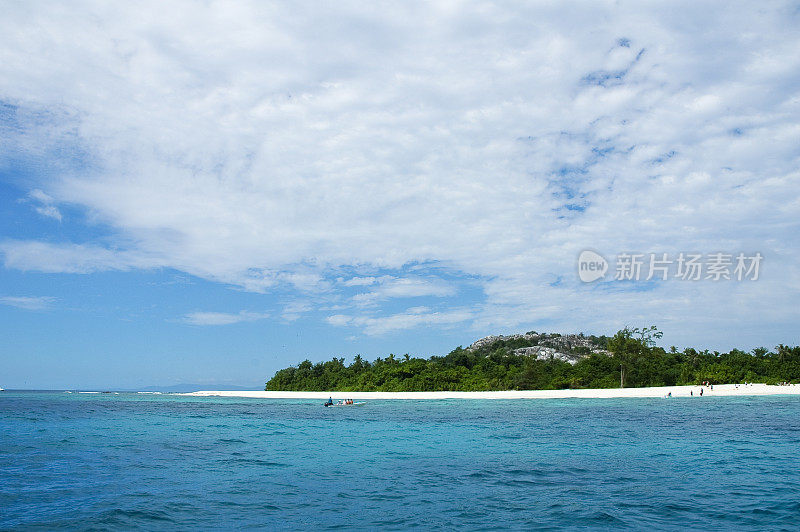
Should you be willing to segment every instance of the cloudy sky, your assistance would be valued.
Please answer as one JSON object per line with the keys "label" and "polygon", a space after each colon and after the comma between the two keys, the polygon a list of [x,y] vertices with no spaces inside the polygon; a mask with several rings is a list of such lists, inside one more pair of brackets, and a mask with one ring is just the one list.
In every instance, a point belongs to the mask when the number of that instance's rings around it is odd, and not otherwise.
{"label": "cloudy sky", "polygon": [[[609,334],[626,325],[659,325],[666,345],[721,349],[798,344],[800,280],[800,7],[796,3],[610,2],[574,3],[299,3],[284,2],[54,3],[6,2],[0,26],[0,312],[3,336],[0,387],[127,387],[184,382],[260,385],[277,369],[307,357],[317,361],[334,355],[441,354],[484,335],[532,330]],[[620,253],[697,254],[763,255],[758,279],[659,279],[615,281],[615,259]],[[609,259],[609,274],[592,284],[579,281],[576,257],[587,248]]]}

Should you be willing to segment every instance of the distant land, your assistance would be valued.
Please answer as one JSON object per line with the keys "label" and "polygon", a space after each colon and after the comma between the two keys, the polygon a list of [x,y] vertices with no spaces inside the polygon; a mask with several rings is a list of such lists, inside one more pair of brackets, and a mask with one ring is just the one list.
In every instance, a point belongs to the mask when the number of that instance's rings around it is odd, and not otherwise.
{"label": "distant land", "polygon": [[198,390],[211,389],[229,391],[241,391],[252,390],[254,386],[249,386],[222,384],[215,384],[211,383],[197,384],[182,383],[182,384],[167,385],[157,386],[159,385],[130,389],[124,391],[155,391],[175,393],[193,392]]}

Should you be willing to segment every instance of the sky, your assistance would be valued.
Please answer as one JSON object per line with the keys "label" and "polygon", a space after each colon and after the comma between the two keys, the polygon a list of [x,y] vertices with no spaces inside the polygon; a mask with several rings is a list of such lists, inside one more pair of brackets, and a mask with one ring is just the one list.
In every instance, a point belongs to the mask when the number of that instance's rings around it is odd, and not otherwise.
{"label": "sky", "polygon": [[[6,388],[127,388],[184,383],[261,387],[276,370],[307,358],[441,354],[490,334],[545,331],[611,335],[623,327],[655,324],[664,332],[663,345],[718,350],[798,343],[800,267],[800,5],[795,2],[437,2],[265,2],[4,2],[0,39],[0,384]],[[683,279],[672,269],[666,277],[616,279],[622,254],[667,256],[674,269],[681,253],[700,255],[707,269],[713,253],[731,257],[730,278]],[[578,256],[589,249],[608,261],[608,274],[592,283],[579,279]],[[763,257],[757,271],[740,280],[733,273],[737,255]]]}

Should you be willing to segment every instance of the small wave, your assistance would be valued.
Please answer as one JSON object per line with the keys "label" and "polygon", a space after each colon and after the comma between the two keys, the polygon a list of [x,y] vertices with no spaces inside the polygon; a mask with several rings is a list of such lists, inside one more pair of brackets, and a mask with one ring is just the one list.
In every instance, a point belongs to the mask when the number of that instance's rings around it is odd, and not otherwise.
{"label": "small wave", "polygon": [[488,471],[478,471],[467,475],[467,479],[468,478],[480,479],[489,478],[495,475],[495,473]]}
{"label": "small wave", "polygon": [[104,525],[108,525],[131,526],[135,524],[148,528],[145,524],[156,522],[164,523],[167,522],[176,522],[166,512],[149,510],[131,510],[118,508],[104,513],[98,522]]}
{"label": "small wave", "polygon": [[494,434],[489,436],[490,439],[509,440],[518,440],[523,439],[527,436],[518,434]]}
{"label": "small wave", "polygon": [[368,499],[374,501],[391,501],[402,500],[406,498],[406,495],[402,494],[391,494],[385,492],[379,493],[371,494],[367,496]]}
{"label": "small wave", "polygon": [[534,477],[539,478],[547,476],[548,472],[538,469],[514,469],[506,471],[506,474],[516,477]]}
{"label": "small wave", "polygon": [[390,519],[374,521],[373,524],[379,527],[396,527],[409,528],[410,523],[410,519],[406,518],[393,518],[395,519]]}
{"label": "small wave", "polygon": [[627,525],[625,521],[615,516],[605,512],[601,511],[590,517],[591,521],[597,522],[606,525],[622,526]]}
{"label": "small wave", "polygon": [[539,486],[544,485],[540,482],[532,480],[520,479],[515,479],[513,480],[498,481],[494,484],[502,486],[519,487],[535,486]]}
{"label": "small wave", "polygon": [[754,508],[751,512],[752,514],[760,516],[777,516],[781,514],[779,512],[769,508]]}
{"label": "small wave", "polygon": [[582,475],[590,472],[590,470],[584,468],[578,467],[569,467],[565,469],[567,470],[566,471],[573,473]]}
{"label": "small wave", "polygon": [[258,466],[265,467],[272,467],[276,468],[281,467],[288,467],[287,464],[258,459],[238,458],[228,459],[221,460],[222,463],[229,464],[241,464]]}

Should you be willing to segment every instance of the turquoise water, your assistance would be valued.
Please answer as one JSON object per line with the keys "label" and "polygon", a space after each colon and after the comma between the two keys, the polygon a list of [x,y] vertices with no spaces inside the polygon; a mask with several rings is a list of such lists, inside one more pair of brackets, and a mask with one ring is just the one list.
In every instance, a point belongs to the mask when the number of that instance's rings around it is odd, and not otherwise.
{"label": "turquoise water", "polygon": [[0,529],[224,529],[244,527],[270,529],[378,528],[555,529],[569,528],[728,529],[797,530],[800,526],[800,397],[521,401],[370,401],[364,407],[325,409],[316,401],[229,399],[127,394],[101,395],[6,391],[0,394]]}

